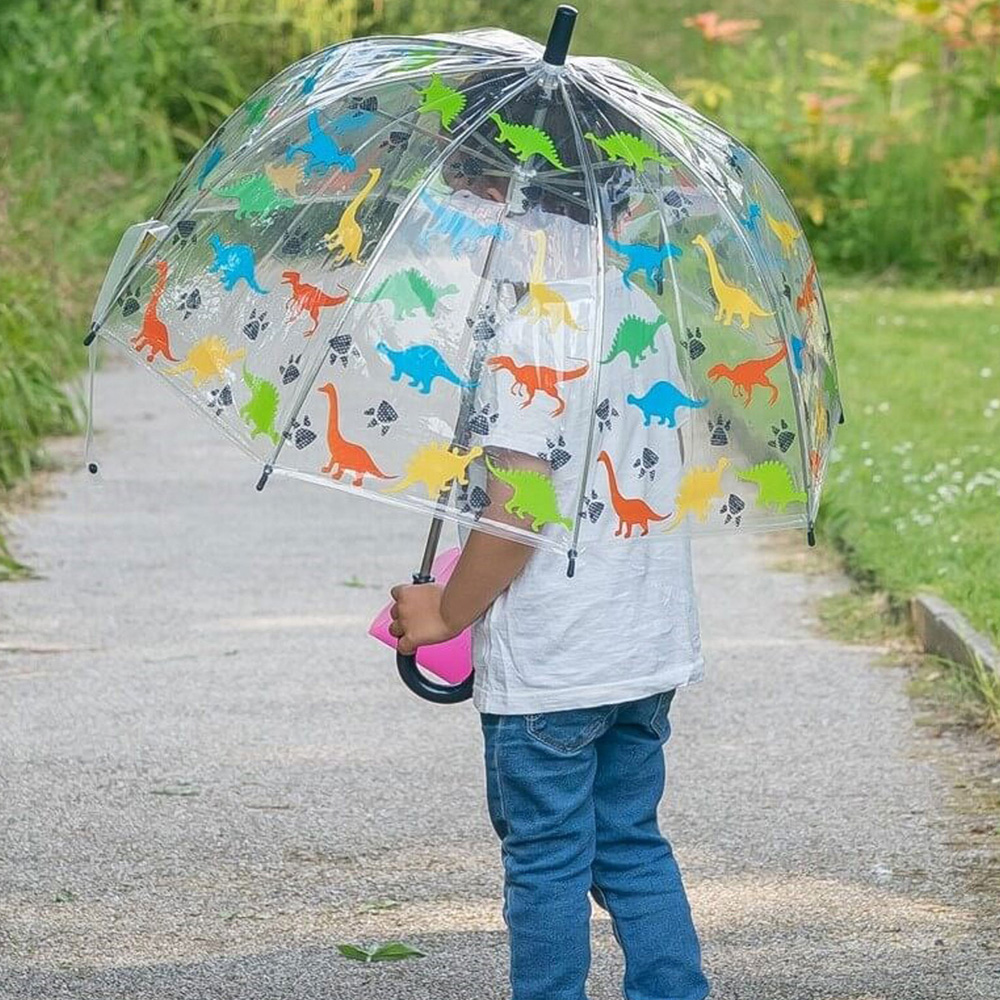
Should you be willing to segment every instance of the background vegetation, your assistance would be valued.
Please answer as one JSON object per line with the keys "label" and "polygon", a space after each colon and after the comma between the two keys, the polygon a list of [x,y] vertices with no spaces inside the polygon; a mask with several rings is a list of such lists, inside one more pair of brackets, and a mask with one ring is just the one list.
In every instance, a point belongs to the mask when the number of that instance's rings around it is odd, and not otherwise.
{"label": "background vegetation", "polygon": [[[831,295],[848,415],[819,526],[840,544],[857,570],[902,595],[923,584],[942,590],[996,636],[1000,631],[1000,594],[993,593],[1000,551],[995,512],[1000,494],[1000,341],[992,292],[984,288],[963,297],[947,289],[996,283],[1000,259],[1000,59],[1000,0],[837,0],[812,6],[784,0],[693,0],[582,0],[574,52],[614,55],[639,64],[750,144],[774,170],[798,208]],[[417,33],[493,23],[542,39],[551,16],[550,5],[511,0],[5,0],[0,11],[0,492],[40,463],[42,437],[76,428],[79,410],[61,389],[85,356],[79,344],[105,264],[125,226],[150,214],[184,161],[243,97],[284,65],[328,43],[371,32]],[[936,291],[885,288],[890,283]]]}

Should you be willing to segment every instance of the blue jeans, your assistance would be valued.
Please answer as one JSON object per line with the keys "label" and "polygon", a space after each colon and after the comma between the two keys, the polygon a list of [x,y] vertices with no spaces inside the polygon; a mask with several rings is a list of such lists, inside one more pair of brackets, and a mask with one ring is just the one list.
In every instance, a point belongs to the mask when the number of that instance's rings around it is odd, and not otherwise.
{"label": "blue jeans", "polygon": [[503,916],[509,932],[512,1000],[586,1000],[585,984],[590,962],[589,891],[611,917],[615,936],[625,956],[624,997],[628,1000],[704,1000],[710,988],[701,968],[700,947],[681,876],[670,845],[657,826],[657,807],[664,789],[666,769],[662,747],[670,733],[668,714],[674,690],[632,702],[530,715],[483,714],[488,807],[492,824],[500,839],[505,878]]}

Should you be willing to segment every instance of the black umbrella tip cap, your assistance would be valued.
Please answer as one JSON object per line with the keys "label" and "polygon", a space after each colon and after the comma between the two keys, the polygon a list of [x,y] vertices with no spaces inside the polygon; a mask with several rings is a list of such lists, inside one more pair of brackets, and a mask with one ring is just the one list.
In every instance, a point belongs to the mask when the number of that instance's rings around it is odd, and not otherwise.
{"label": "black umbrella tip cap", "polygon": [[543,61],[550,65],[557,66],[564,66],[578,12],[575,7],[563,4],[557,8],[548,37],[545,51],[543,55]]}

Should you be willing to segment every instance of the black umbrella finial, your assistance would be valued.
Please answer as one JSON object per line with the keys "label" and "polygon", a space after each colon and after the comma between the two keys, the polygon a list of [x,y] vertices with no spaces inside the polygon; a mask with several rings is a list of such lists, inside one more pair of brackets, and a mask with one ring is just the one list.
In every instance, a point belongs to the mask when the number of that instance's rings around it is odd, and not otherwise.
{"label": "black umbrella finial", "polygon": [[570,5],[563,4],[557,8],[548,37],[543,59],[548,65],[559,66],[564,65],[578,12],[576,8]]}

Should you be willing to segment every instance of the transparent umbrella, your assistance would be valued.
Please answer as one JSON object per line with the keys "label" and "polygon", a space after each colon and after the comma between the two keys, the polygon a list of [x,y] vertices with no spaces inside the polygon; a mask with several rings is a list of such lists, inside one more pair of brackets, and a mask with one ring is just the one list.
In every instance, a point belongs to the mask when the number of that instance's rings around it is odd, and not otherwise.
{"label": "transparent umbrella", "polygon": [[[413,38],[374,37],[330,47],[284,70],[234,113],[187,166],[156,215],[126,232],[101,290],[88,340],[110,340],[182,395],[257,463],[256,486],[283,475],[428,513],[433,521],[417,581],[428,581],[444,519],[566,554],[569,575],[586,545],[652,544],[676,531],[724,533],[734,545],[747,531],[803,527],[811,540],[835,424],[842,419],[831,333],[815,267],[799,222],[775,180],[746,148],[646,74],[621,61],[566,55],[576,11],[560,7],[546,48],[504,30],[478,30]],[[410,687],[435,701],[466,698],[472,686],[437,684],[400,656],[400,670]]]}

